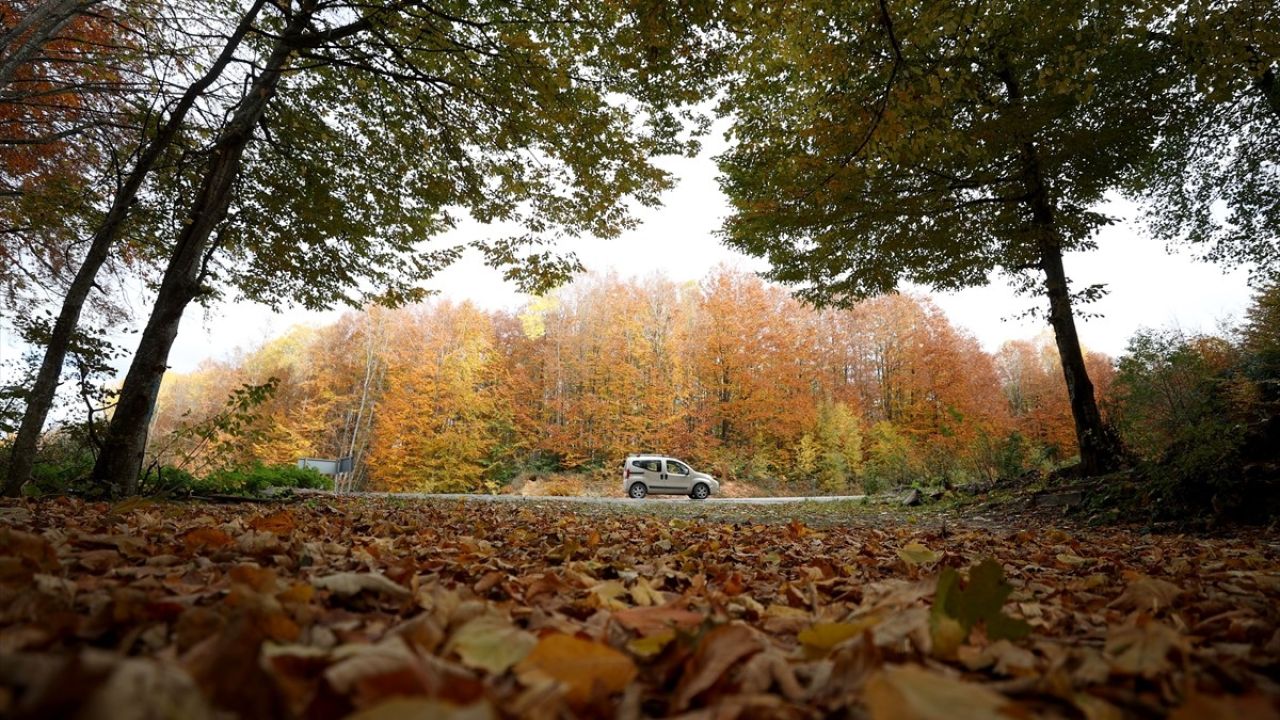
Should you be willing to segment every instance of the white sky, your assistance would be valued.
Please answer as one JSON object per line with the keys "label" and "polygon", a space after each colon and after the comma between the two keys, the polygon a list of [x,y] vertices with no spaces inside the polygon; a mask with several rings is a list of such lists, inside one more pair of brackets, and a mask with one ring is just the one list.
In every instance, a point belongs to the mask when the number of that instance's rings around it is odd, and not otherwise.
{"label": "white sky", "polygon": [[[1087,348],[1118,356],[1137,328],[1178,326],[1189,332],[1216,330],[1222,323],[1240,318],[1251,297],[1244,271],[1229,272],[1181,254],[1169,254],[1163,244],[1145,236],[1137,223],[1123,223],[1102,230],[1097,251],[1067,256],[1067,271],[1075,288],[1103,282],[1110,294],[1085,310],[1102,316],[1078,321],[1082,341]],[[678,184],[665,196],[663,207],[641,211],[642,226],[613,241],[583,239],[570,245],[590,271],[617,271],[621,276],[642,276],[658,271],[676,281],[699,280],[720,263],[758,272],[768,265],[724,247],[713,234],[730,210],[716,183],[712,157],[718,146],[695,159],[665,158],[661,164],[675,175]],[[205,357],[225,357],[237,348],[250,349],[300,323],[321,324],[334,320],[342,311],[322,313],[295,311],[277,314],[261,306],[237,302],[205,312],[194,308],[184,321],[169,363],[178,372],[190,371]],[[989,351],[997,349],[1005,340],[1036,336],[1046,328],[1038,322],[1019,318],[1037,300],[1018,296],[1002,284],[933,296],[954,324],[973,333]],[[437,277],[431,286],[444,297],[469,300],[486,309],[516,308],[527,299],[473,256],[467,257]],[[450,239],[462,242],[480,236],[479,227],[460,227]],[[1110,212],[1133,215],[1132,209],[1118,204]]]}

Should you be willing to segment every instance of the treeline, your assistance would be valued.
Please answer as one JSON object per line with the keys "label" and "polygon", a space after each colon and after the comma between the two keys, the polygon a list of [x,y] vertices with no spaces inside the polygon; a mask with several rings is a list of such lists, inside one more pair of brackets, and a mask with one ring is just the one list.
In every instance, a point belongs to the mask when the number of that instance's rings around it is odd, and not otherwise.
{"label": "treeline", "polygon": [[[293,463],[298,457],[356,455],[359,487],[393,490],[458,491],[495,490],[522,472],[613,470],[627,453],[649,451],[675,454],[722,476],[831,492],[876,489],[909,482],[959,483],[990,480],[1047,462],[1064,461],[1076,453],[1071,415],[1052,344],[1018,340],[989,355],[925,297],[889,294],[842,310],[815,310],[797,303],[785,290],[749,274],[720,269],[700,283],[677,283],[663,277],[625,280],[613,275],[586,277],[513,313],[486,313],[471,305],[441,301],[395,310],[372,309],[319,329],[299,328],[235,360],[209,363],[195,373],[166,376],[153,434],[154,464],[204,472],[226,463]],[[223,415],[233,391],[277,381],[273,394],[254,407],[252,422],[211,440],[188,429]],[[1090,367],[1105,389],[1111,373],[1110,358],[1090,353]]]}

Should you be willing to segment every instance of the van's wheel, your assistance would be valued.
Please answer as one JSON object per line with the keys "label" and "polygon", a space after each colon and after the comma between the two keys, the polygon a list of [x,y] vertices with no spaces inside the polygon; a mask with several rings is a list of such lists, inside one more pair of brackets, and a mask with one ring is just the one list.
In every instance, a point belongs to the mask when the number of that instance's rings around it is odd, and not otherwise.
{"label": "van's wheel", "polygon": [[707,498],[710,494],[709,487],[703,483],[699,483],[694,486],[690,494],[690,497],[697,500],[702,500]]}
{"label": "van's wheel", "polygon": [[647,494],[647,488],[643,483],[637,482],[630,487],[629,492],[630,497],[634,499],[643,499]]}

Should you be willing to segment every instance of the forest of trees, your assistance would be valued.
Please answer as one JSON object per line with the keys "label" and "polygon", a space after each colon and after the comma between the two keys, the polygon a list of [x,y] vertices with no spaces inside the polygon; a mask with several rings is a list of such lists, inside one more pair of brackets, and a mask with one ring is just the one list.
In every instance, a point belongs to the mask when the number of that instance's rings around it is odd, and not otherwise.
{"label": "forest of trees", "polygon": [[[1009,341],[991,355],[923,296],[887,295],[841,310],[815,311],[753,275],[721,268],[697,284],[591,274],[512,313],[486,313],[469,304],[438,301],[396,310],[371,309],[318,329],[300,327],[262,346],[187,374],[166,376],[153,436],[154,464],[207,474],[228,465],[288,464],[303,456],[333,457],[351,452],[358,459],[354,487],[403,491],[495,491],[522,474],[582,471],[603,489],[613,488],[617,465],[628,452],[649,451],[675,454],[727,479],[745,480],[793,493],[875,491],[909,484],[980,485],[1033,470],[1050,471],[1077,455],[1071,412],[1051,338]],[[1086,356],[1102,405],[1137,447],[1159,459],[1180,432],[1200,421],[1228,430],[1222,406],[1199,394],[1242,397],[1250,393],[1242,376],[1230,392],[1216,390],[1239,353],[1229,339],[1142,332],[1119,362],[1097,353]],[[184,431],[224,412],[227,399],[237,389],[273,381],[279,384],[235,433],[210,438]],[[1161,389],[1176,382],[1176,405],[1165,406]]]}
{"label": "forest of trees", "polygon": [[[374,308],[319,329],[300,328],[230,361],[208,363],[193,373],[165,378],[152,440],[157,463],[205,473],[222,464],[285,464],[306,456],[334,457],[355,450],[360,487],[393,490],[452,491],[494,490],[518,473],[605,469],[611,487],[622,456],[641,451],[672,453],[727,478],[782,483],[798,490],[840,492],[928,479],[953,482],[986,480],[1039,458],[1062,460],[1075,454],[1072,420],[1052,346],[1012,341],[992,357],[926,298],[894,294],[866,301],[846,310],[815,311],[751,274],[721,268],[699,283],[677,283],[663,277],[624,280],[612,275],[590,275],[532,302],[515,314],[489,312],[443,300],[392,311]],[[222,412],[232,390],[267,383],[278,378],[276,393],[257,407],[244,444],[230,437],[210,441],[180,432]],[[1106,387],[1111,371],[1109,358],[1090,354],[1091,365]]]}

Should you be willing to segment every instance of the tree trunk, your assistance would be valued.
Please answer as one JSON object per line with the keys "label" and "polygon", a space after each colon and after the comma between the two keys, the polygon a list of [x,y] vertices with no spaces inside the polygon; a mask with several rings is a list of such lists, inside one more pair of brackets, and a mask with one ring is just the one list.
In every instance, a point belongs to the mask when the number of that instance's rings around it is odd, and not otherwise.
{"label": "tree trunk", "polygon": [[173,341],[187,305],[201,293],[205,264],[213,247],[212,234],[224,218],[230,203],[233,184],[241,171],[243,154],[273,94],[293,48],[288,42],[304,28],[308,14],[298,13],[275,43],[262,69],[214,145],[206,174],[169,261],[148,322],[120,392],[104,444],[93,471],[93,479],[129,496],[137,492],[151,419]]}
{"label": "tree trunk", "polygon": [[1120,464],[1120,453],[1113,434],[1103,421],[1096,402],[1093,386],[1088,376],[1082,350],[1075,326],[1068,285],[1064,270],[1061,250],[1053,244],[1041,244],[1041,266],[1045,273],[1045,289],[1050,305],[1049,319],[1053,329],[1069,397],[1081,459],[1081,471],[1084,476],[1097,476],[1116,470]]}
{"label": "tree trunk", "polygon": [[16,497],[30,478],[40,437],[55,396],[64,362],[85,303],[94,286],[95,279],[121,230],[142,184],[182,128],[187,114],[207,88],[217,79],[233,59],[235,51],[253,24],[266,0],[257,0],[243,17],[219,56],[202,77],[188,88],[175,106],[168,120],[139,156],[128,176],[117,191],[111,207],[90,242],[88,251],[67,292],[55,323],[34,383],[29,393],[23,418],[12,449],[4,490],[5,496]]}
{"label": "tree trunk", "polygon": [[[1102,420],[1085,364],[1083,352],[1075,326],[1069,287],[1063,264],[1062,246],[1052,201],[1045,183],[1034,139],[1029,137],[1023,144],[1020,155],[1023,185],[1031,215],[1031,225],[1036,238],[1040,269],[1045,273],[1044,291],[1049,301],[1049,318],[1054,334],[1070,402],[1081,460],[1081,473],[1086,476],[1095,476],[1113,471],[1119,467],[1121,460],[1119,444],[1113,433]],[[1017,79],[1005,63],[999,74],[1008,92],[1009,98],[1019,113],[1022,97]]]}

